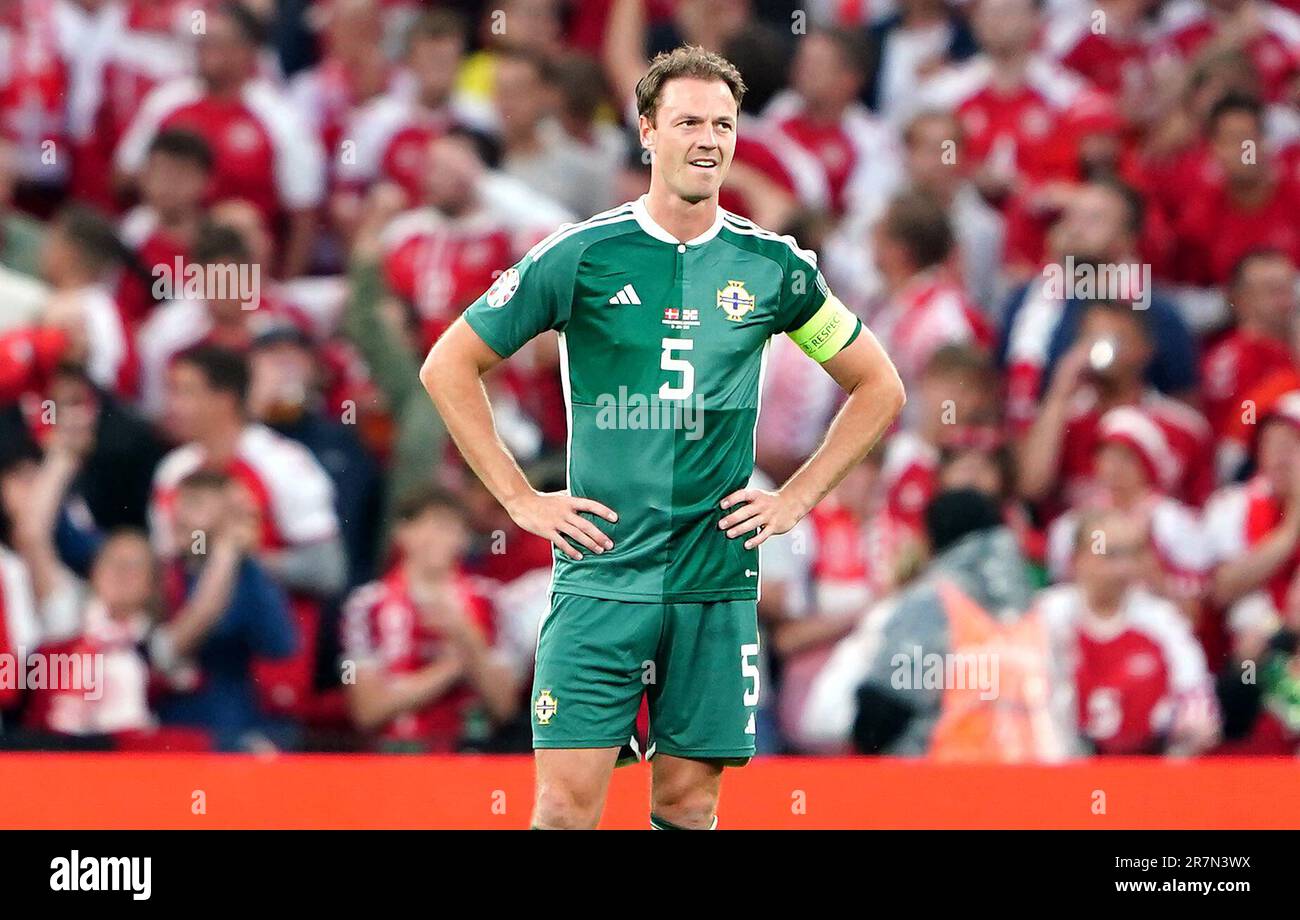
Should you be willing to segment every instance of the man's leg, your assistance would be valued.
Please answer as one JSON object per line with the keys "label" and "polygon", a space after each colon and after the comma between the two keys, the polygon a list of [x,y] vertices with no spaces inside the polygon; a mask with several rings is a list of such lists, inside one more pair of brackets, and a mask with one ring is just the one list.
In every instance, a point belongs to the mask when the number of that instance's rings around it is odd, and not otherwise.
{"label": "man's leg", "polygon": [[759,696],[757,612],[755,601],[721,601],[669,605],[657,655],[657,679],[649,693],[653,758],[652,827],[708,830],[714,826],[723,767],[744,765],[755,753],[755,717]]}
{"label": "man's leg", "polygon": [[708,830],[716,826],[716,814],[723,769],[722,761],[695,760],[657,753],[653,759],[651,809],[651,826],[655,829]]}
{"label": "man's leg", "polygon": [[598,824],[620,747],[632,737],[644,688],[642,663],[652,657],[661,628],[663,605],[621,602],[556,593],[552,598],[552,607],[540,630],[532,700],[532,722],[536,769],[536,791],[533,826],[540,828],[593,828]]}
{"label": "man's leg", "polygon": [[531,826],[535,829],[594,829],[600,819],[619,747],[583,749],[540,749],[535,752],[536,776],[536,797]]}

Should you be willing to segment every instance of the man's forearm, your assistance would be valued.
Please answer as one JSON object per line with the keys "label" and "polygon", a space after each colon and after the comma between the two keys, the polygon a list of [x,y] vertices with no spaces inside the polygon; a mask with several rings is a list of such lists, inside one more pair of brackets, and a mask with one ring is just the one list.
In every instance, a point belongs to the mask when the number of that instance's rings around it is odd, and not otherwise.
{"label": "man's forearm", "polygon": [[421,379],[454,442],[469,466],[500,504],[507,506],[514,498],[533,491],[517,462],[497,433],[488,396],[479,370],[470,362],[443,354],[436,345],[421,370]]}
{"label": "man's forearm", "polygon": [[1291,518],[1286,518],[1263,540],[1244,555],[1220,566],[1214,575],[1212,592],[1215,603],[1219,605],[1228,605],[1265,583],[1291,558],[1300,539],[1300,523]]}
{"label": "man's forearm", "polygon": [[1067,422],[1068,396],[1053,393],[1043,402],[1040,414],[1018,449],[1019,489],[1021,496],[1029,501],[1038,501],[1047,495],[1056,480]]}
{"label": "man's forearm", "polygon": [[894,380],[884,379],[879,382],[865,383],[854,389],[833,420],[820,447],[790,478],[781,490],[796,498],[805,513],[816,505],[854,467],[862,461],[900,412],[904,403],[903,391]]}

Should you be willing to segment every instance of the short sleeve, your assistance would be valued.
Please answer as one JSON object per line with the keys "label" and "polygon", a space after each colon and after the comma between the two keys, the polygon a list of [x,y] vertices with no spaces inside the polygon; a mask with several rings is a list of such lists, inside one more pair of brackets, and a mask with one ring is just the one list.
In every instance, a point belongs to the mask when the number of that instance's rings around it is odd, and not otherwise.
{"label": "short sleeve", "polygon": [[808,259],[792,253],[787,269],[781,323],[781,328],[805,354],[822,364],[835,356],[857,337],[862,327],[860,319],[832,294],[823,275],[809,253]]}
{"label": "short sleeve", "polygon": [[549,329],[562,329],[569,317],[576,269],[575,258],[564,248],[548,248],[545,239],[519,262],[499,275],[486,292],[466,309],[464,316],[471,328],[501,357],[509,357],[531,339]]}

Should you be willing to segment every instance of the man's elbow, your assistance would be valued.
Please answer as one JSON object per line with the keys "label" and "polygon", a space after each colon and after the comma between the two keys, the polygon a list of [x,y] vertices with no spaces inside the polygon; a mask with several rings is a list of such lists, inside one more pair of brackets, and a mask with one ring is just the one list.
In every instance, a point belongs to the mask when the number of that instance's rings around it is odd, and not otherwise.
{"label": "man's elbow", "polygon": [[430,396],[436,399],[438,394],[439,380],[438,368],[441,364],[439,350],[441,343],[441,338],[429,351],[419,371],[419,377],[423,386]]}
{"label": "man's elbow", "polygon": [[882,373],[881,378],[877,386],[882,402],[889,406],[891,418],[895,418],[902,412],[907,400],[906,390],[898,373],[893,364],[889,363]]}

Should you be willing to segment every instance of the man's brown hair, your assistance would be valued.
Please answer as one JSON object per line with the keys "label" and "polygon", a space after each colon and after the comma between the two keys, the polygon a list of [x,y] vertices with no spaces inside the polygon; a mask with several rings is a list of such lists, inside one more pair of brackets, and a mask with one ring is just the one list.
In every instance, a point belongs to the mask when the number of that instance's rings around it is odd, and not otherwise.
{"label": "man's brown hair", "polygon": [[720,80],[728,86],[736,102],[738,112],[746,89],[745,84],[738,70],[726,59],[720,55],[695,45],[682,45],[670,52],[662,52],[653,59],[646,74],[638,81],[635,92],[638,113],[654,122],[663,87],[670,79],[689,78],[708,80]]}

